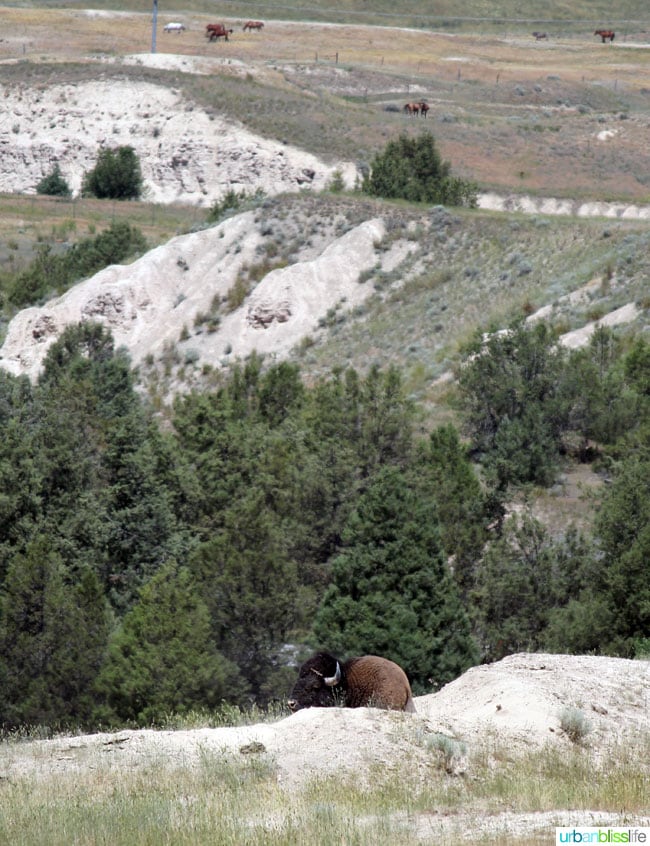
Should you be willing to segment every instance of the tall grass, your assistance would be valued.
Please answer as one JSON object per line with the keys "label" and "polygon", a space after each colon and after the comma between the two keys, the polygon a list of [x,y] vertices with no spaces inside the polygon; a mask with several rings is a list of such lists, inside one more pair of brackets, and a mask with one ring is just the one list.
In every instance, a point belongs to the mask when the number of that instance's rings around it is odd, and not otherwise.
{"label": "tall grass", "polygon": [[[30,846],[61,846],[105,844],[125,846],[217,844],[299,846],[303,844],[353,844],[373,846],[420,843],[421,823],[430,825],[432,815],[439,815],[447,831],[447,842],[460,842],[460,835],[485,818],[508,809],[511,813],[561,811],[568,818],[582,809],[623,814],[628,821],[647,812],[647,762],[650,758],[650,735],[627,745],[615,745],[603,755],[586,748],[549,747],[508,761],[508,751],[487,742],[469,755],[465,776],[446,775],[443,752],[432,746],[430,765],[393,761],[360,777],[329,776],[290,790],[278,783],[278,763],[267,753],[248,755],[204,750],[195,764],[162,757],[142,763],[116,765],[121,751],[109,746],[89,752],[76,768],[57,773],[55,760],[51,772],[39,775],[21,775],[16,765],[7,774],[4,760],[10,747],[0,746],[0,842]],[[494,816],[494,836],[484,837],[485,842],[504,842],[498,818]],[[305,747],[305,757],[318,755],[318,750]]]}

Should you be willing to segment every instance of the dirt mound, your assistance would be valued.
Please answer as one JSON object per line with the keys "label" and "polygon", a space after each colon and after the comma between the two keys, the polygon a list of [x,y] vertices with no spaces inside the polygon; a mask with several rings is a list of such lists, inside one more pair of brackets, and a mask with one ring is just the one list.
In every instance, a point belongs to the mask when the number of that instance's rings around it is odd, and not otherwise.
{"label": "dirt mound", "polygon": [[497,663],[475,667],[437,693],[416,699],[418,713],[442,727],[444,731],[472,743],[492,731],[503,743],[537,747],[549,741],[562,743],[568,741],[561,724],[569,709],[582,714],[588,733],[585,737],[594,745],[606,745],[650,730],[650,662],[598,656],[573,656],[523,653],[509,656]]}
{"label": "dirt mound", "polygon": [[[98,753],[109,766],[135,768],[149,765],[154,761],[169,767],[196,765],[206,752],[225,756],[268,755],[275,764],[279,783],[290,790],[301,789],[313,778],[353,772],[357,778],[372,777],[373,768],[393,769],[417,767],[424,778],[431,767],[441,767],[436,752],[445,738],[470,752],[492,741],[514,755],[548,743],[569,746],[572,742],[560,725],[566,708],[581,712],[590,731],[582,740],[604,754],[621,740],[644,736],[650,732],[650,662],[608,658],[518,653],[494,664],[475,667],[437,693],[416,698],[416,715],[370,709],[309,709],[275,722],[241,727],[178,731],[129,731],[70,737],[3,747],[0,751],[0,778],[78,771],[96,764]],[[454,766],[462,768],[465,764],[459,760]]]}

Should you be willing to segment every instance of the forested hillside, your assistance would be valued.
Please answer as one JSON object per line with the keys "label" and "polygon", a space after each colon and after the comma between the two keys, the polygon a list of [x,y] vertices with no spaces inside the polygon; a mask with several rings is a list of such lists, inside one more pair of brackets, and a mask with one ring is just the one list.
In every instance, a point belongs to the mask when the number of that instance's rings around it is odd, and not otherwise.
{"label": "forested hillside", "polygon": [[[150,14],[127,0],[115,10],[7,8],[0,66],[7,117],[2,132],[7,193],[0,198],[0,335],[31,310],[0,376],[0,732],[161,725],[196,712],[207,722],[237,708],[272,708],[285,701],[301,658],[319,646],[341,654],[380,653],[405,667],[416,695],[436,690],[473,665],[532,650],[638,657],[650,655],[650,365],[647,220],[648,148],[647,30],[637,0],[622,3],[615,22],[606,3],[487,8],[480,0],[464,9],[410,2],[397,12],[382,0],[370,12],[352,0],[336,0],[321,27],[322,10],[282,8],[282,15],[311,25],[270,18],[262,31],[243,32],[249,6],[195,1],[177,15],[187,28],[151,49]],[[135,255],[126,291],[97,286],[79,309],[55,321],[49,306],[108,268],[116,278]],[[85,167],[135,158],[135,190],[106,192]],[[587,464],[593,484],[580,503],[565,496],[567,475]],[[204,33],[214,14],[232,25],[232,40],[213,43]],[[535,213],[496,213],[478,201],[496,193],[503,208],[520,208],[534,195]],[[324,284],[313,311],[299,307],[298,290],[316,294],[310,279]],[[602,44],[593,29],[616,23],[616,43]],[[566,199],[564,221],[550,214],[545,197]],[[211,227],[214,253],[199,252],[200,236]],[[577,221],[579,200],[603,218]],[[592,341],[575,349],[565,344],[575,332]],[[123,155],[99,154],[111,137]],[[28,369],[28,347],[47,356]],[[531,35],[538,15],[548,37]],[[237,348],[244,325],[254,342]],[[361,242],[355,229],[374,220]]]}
{"label": "forested hillside", "polygon": [[[150,724],[173,712],[283,700],[294,676],[292,656],[319,644],[345,652],[382,652],[407,667],[417,693],[435,689],[478,661],[530,648],[634,656],[647,655],[650,608],[648,512],[650,505],[650,346],[644,339],[622,343],[606,330],[597,331],[590,348],[570,353],[559,346],[546,325],[520,326],[467,348],[456,399],[461,431],[450,424],[421,435],[417,407],[406,398],[400,371],[372,369],[363,376],[350,367],[306,386],[296,365],[285,363],[265,368],[254,356],[217,390],[177,398],[168,425],[162,427],[136,391],[128,358],[103,327],[71,326],[50,350],[39,383],[1,374],[2,473],[0,477],[0,716],[5,728],[26,725]],[[577,459],[596,449],[606,484],[594,511],[593,531],[550,533],[524,508],[510,514],[507,505],[535,486],[552,484],[569,451]]]}

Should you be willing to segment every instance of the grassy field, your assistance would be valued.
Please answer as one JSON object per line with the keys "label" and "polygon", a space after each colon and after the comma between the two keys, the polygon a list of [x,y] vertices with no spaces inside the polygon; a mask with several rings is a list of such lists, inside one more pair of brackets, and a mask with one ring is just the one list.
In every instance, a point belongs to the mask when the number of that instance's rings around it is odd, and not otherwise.
{"label": "grassy field", "polygon": [[448,756],[435,743],[431,745],[429,766],[410,769],[407,761],[364,774],[367,778],[318,778],[298,791],[287,791],[278,786],[273,758],[267,755],[229,756],[206,751],[197,766],[170,763],[167,758],[129,767],[117,766],[108,748],[85,759],[76,772],[63,775],[13,777],[0,783],[0,842],[25,846],[93,846],[106,843],[112,846],[197,846],[211,843],[220,846],[286,846],[352,844],[356,846],[410,846],[441,841],[452,844],[464,842],[471,831],[484,844],[550,843],[554,825],[572,825],[588,810],[601,821],[611,813],[632,819],[648,812],[645,769],[641,763],[650,753],[649,740],[641,738],[636,748],[611,748],[605,757],[578,745],[568,752],[549,748],[512,760],[509,751],[486,738],[485,744],[470,754],[464,775],[449,776],[444,766]]}
{"label": "grassy field", "polygon": [[[166,10],[178,12],[209,13],[223,17],[230,17],[320,21],[340,23],[358,23],[379,26],[400,26],[445,29],[455,31],[465,28],[475,30],[477,23],[487,31],[507,25],[514,28],[524,27],[529,23],[553,24],[577,31],[582,27],[607,26],[650,21],[647,4],[641,0],[621,0],[614,10],[608,0],[579,0],[569,3],[558,0],[539,0],[535,3],[504,0],[496,4],[487,0],[469,0],[461,6],[454,0],[401,0],[398,10],[389,0],[373,0],[372,4],[362,3],[357,0],[331,0],[324,6],[314,3],[291,2],[278,4],[273,2],[237,0],[185,0],[181,3],[172,1],[166,5]],[[94,0],[91,8],[142,11],[142,5],[136,0]],[[87,6],[67,0],[50,0],[42,5],[52,8]]]}
{"label": "grassy field", "polygon": [[[189,28],[182,36],[158,35],[156,52],[220,59],[225,63],[207,76],[123,65],[120,56],[151,52],[151,22],[149,14],[92,13],[67,9],[38,10],[13,7],[3,10],[3,39],[0,46],[0,86],[47,86],[97,75],[155,81],[181,90],[201,107],[239,121],[255,133],[293,143],[328,160],[344,159],[368,163],[386,141],[400,133],[420,132],[425,121],[405,117],[401,107],[409,98],[426,98],[432,107],[426,124],[459,175],[474,180],[483,188],[555,196],[650,202],[650,149],[647,144],[647,126],[650,115],[650,36],[640,27],[611,44],[602,45],[590,26],[579,33],[558,32],[547,41],[535,42],[528,29],[490,34],[480,31],[458,34],[366,26],[326,26],[269,22],[263,33],[242,33],[242,19],[233,13],[224,19],[235,30],[229,42],[208,43],[202,32],[214,15],[187,10],[180,15]],[[159,25],[179,15],[160,11]]]}

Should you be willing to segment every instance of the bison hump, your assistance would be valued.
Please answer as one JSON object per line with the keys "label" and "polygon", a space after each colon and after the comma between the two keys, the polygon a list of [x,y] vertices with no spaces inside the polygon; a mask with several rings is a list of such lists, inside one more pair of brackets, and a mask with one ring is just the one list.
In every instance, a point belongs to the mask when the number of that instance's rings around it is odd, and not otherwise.
{"label": "bison hump", "polygon": [[376,656],[363,656],[358,658],[351,659],[344,665],[344,674],[346,681],[346,706],[351,707],[375,707],[399,710],[406,710],[412,697],[410,686],[407,676],[401,667],[390,660]]}

